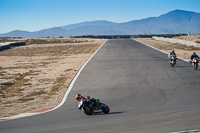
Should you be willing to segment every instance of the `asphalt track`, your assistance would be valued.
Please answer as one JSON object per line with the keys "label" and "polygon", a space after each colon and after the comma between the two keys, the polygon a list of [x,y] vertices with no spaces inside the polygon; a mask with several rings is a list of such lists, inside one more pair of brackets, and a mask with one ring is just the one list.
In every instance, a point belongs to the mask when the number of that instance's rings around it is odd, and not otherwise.
{"label": "asphalt track", "polygon": [[[189,63],[179,60],[174,68],[170,67],[167,59],[167,55],[154,49],[150,48],[145,45],[130,39],[120,39],[116,40],[108,40],[103,46],[85,67],[76,81],[64,105],[56,110],[44,114],[23,118],[1,122],[0,123],[0,133],[75,133],[79,132],[84,133],[151,133],[163,133],[186,130],[196,129],[200,129],[200,70],[194,71]],[[104,115],[98,115],[88,116],[82,113],[77,107],[77,102],[75,99],[75,94],[79,93],[93,97],[100,98],[102,102],[107,104],[111,110],[110,114]]]}

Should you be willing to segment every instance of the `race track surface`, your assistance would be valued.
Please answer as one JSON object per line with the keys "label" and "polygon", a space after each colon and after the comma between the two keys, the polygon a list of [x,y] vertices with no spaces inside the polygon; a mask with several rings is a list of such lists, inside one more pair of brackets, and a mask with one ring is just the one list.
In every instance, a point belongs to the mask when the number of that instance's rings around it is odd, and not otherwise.
{"label": "race track surface", "polygon": [[[63,106],[51,112],[35,116],[0,122],[0,133],[79,133],[77,132],[86,133],[151,133],[163,133],[186,130],[196,129],[200,129],[200,70],[194,71],[191,64],[178,59],[175,68],[170,67],[166,54],[155,50],[145,45],[130,39],[119,39],[117,40],[108,40],[103,46],[85,67],[76,81],[71,92],[70,92],[67,100]],[[104,115],[98,115],[88,116],[82,113],[77,107],[77,102],[75,99],[75,94],[80,93],[84,95],[90,95],[91,97],[100,98],[103,103],[107,104],[110,108],[110,114]]]}

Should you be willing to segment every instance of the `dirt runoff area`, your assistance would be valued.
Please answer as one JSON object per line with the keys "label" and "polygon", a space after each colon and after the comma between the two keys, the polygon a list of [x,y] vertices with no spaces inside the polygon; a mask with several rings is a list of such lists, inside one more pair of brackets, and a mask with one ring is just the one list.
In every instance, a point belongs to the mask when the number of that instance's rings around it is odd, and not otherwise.
{"label": "dirt runoff area", "polygon": [[[178,57],[189,61],[190,57],[194,51],[195,53],[196,51],[197,55],[200,55],[200,47],[188,46],[182,44],[176,43],[174,44],[162,41],[153,40],[152,38],[136,38],[138,39],[134,39],[140,42],[144,43],[161,50],[165,52],[169,53],[173,50],[175,50],[175,52],[177,56]],[[192,35],[191,38],[190,37],[187,37],[189,39],[185,39],[186,37],[185,38],[183,39],[188,41],[189,40],[194,37]],[[200,39],[200,35],[199,33],[199,37]]]}
{"label": "dirt runoff area", "polygon": [[[106,40],[102,39],[82,39],[60,38],[44,38],[40,39],[18,39],[18,41],[24,41],[29,45],[17,47],[7,50],[1,51],[0,54],[0,118],[15,115],[22,113],[38,110],[52,108],[58,105],[61,101],[71,81],[77,72],[81,67],[91,56],[103,43]],[[9,38],[4,38],[4,40],[10,41]],[[11,41],[17,41],[15,39]]]}

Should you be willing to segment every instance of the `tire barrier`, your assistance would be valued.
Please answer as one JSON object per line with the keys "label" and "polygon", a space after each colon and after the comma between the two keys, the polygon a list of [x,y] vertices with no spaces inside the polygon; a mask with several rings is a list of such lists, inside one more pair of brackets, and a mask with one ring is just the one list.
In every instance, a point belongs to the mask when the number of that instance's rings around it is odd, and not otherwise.
{"label": "tire barrier", "polygon": [[5,43],[0,43],[0,52],[4,50],[11,49],[13,47],[23,46],[26,45],[25,42],[7,42]]}
{"label": "tire barrier", "polygon": [[11,45],[7,44],[9,45],[0,45],[0,52],[4,50],[10,49],[11,47]]}
{"label": "tire barrier", "polygon": [[11,47],[24,46],[25,44],[25,42],[13,42],[15,43],[10,43]]}

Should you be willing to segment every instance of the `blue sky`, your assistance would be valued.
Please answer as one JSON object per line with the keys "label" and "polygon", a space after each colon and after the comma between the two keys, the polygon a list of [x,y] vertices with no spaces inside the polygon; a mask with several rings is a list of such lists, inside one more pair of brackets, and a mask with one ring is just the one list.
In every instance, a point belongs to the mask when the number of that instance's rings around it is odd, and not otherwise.
{"label": "blue sky", "polygon": [[0,0],[0,33],[5,33],[14,30],[35,31],[47,28],[49,28],[82,22],[88,21],[101,20],[106,20],[119,23],[128,21],[141,19],[149,17],[156,17],[163,14],[173,10],[178,9],[197,12],[200,13],[200,0]]}

